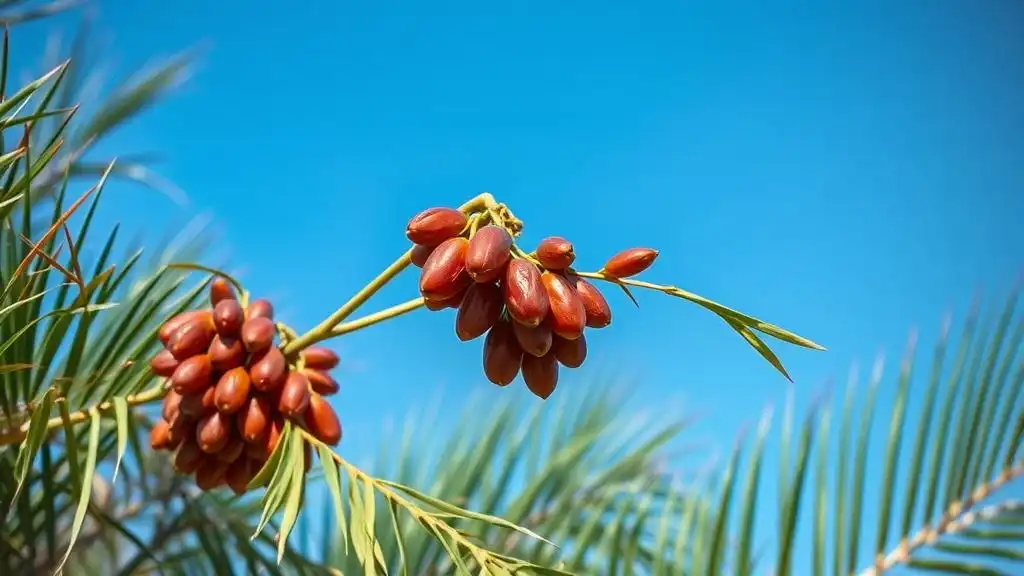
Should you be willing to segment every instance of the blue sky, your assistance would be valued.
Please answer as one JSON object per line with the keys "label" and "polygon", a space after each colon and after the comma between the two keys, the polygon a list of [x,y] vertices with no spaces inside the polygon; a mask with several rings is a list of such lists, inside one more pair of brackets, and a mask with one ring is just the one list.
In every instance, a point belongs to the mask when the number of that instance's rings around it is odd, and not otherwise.
{"label": "blue sky", "polygon": [[[172,3],[98,2],[99,27],[114,74],[196,44],[205,48],[199,69],[177,96],[107,142],[110,150],[164,150],[168,156],[160,171],[182,187],[193,201],[184,207],[135,187],[114,188],[106,200],[130,227],[156,235],[206,213],[254,292],[280,299],[279,309],[296,328],[305,329],[339,305],[405,248],[403,225],[415,212],[433,205],[456,205],[484,189],[492,192],[526,222],[525,244],[555,233],[574,241],[580,267],[596,269],[619,248],[645,244],[662,250],[647,279],[681,286],[799,332],[830,348],[827,353],[777,347],[795,380],[797,403],[806,403],[831,378],[844,379],[851,360],[869,364],[881,347],[897,358],[913,325],[929,346],[945,310],[965,311],[975,290],[1004,291],[1022,270],[1024,197],[1024,5],[1012,0],[831,3],[814,11],[796,2],[522,2],[500,6],[467,2],[303,3],[269,9],[233,0],[214,3],[185,0]],[[718,320],[692,305],[657,294],[640,294],[641,310],[613,291],[614,326],[589,337],[591,356],[582,370],[563,374],[559,391],[610,378],[633,390],[636,409],[693,411],[704,417],[688,440],[728,447],[740,427],[755,423],[764,404],[780,404],[791,387]],[[462,344],[453,336],[451,315],[421,312],[337,341],[343,389],[335,402],[345,424],[344,452],[357,461],[375,450],[383,419],[429,404],[441,391],[454,408],[466,393],[525,394],[491,389],[481,375],[479,343]],[[368,312],[415,296],[416,275],[409,273],[370,302]]]}

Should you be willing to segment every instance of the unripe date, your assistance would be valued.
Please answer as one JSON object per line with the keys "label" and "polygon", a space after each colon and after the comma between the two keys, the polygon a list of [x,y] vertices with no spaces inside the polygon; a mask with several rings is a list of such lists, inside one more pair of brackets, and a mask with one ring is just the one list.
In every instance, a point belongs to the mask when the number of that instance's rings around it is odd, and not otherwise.
{"label": "unripe date", "polygon": [[538,397],[545,399],[549,397],[556,387],[558,378],[558,364],[554,354],[550,353],[542,357],[536,357],[528,355],[523,357],[522,368],[523,378],[529,390]]}
{"label": "unripe date", "polygon": [[468,288],[459,308],[455,323],[455,331],[458,338],[462,341],[468,341],[479,337],[486,333],[500,317],[504,304],[500,287],[493,283],[474,284]]}
{"label": "unripe date", "polygon": [[167,349],[178,361],[183,361],[193,356],[205,353],[216,333],[211,312],[205,311],[182,323],[173,333],[168,340]]}
{"label": "unripe date", "polygon": [[274,314],[274,310],[272,305],[267,299],[255,299],[248,305],[245,318],[248,320],[256,318],[265,318],[269,320],[273,320]]}
{"label": "unripe date", "polygon": [[219,335],[213,339],[210,345],[208,353],[213,369],[218,372],[224,372],[244,365],[247,357],[248,353],[243,343],[239,338],[231,337],[223,337]]}
{"label": "unripe date", "polygon": [[329,396],[337,393],[340,387],[337,381],[326,372],[321,370],[315,370],[305,369],[304,373],[313,391],[324,396]]}
{"label": "unripe date", "polygon": [[473,280],[478,283],[487,283],[499,278],[510,258],[510,251],[513,241],[511,236],[504,228],[493,225],[487,225],[477,231],[469,241],[466,252],[465,261],[466,271]]}
{"label": "unripe date", "polygon": [[550,307],[550,322],[553,333],[564,338],[572,340],[580,337],[585,326],[586,318],[586,312],[582,300],[564,276],[546,271],[542,276],[542,282],[547,295]]}
{"label": "unripe date", "polygon": [[199,419],[196,429],[196,441],[203,452],[210,454],[218,453],[227,443],[230,439],[231,433],[232,418],[224,415],[219,412],[215,411]]}
{"label": "unripe date", "polygon": [[425,246],[436,246],[449,239],[459,235],[465,228],[468,222],[467,217],[457,210],[443,207],[434,207],[421,212],[409,220],[406,229],[406,237],[414,243]]}
{"label": "unripe date", "polygon": [[456,237],[444,241],[432,253],[423,267],[420,278],[419,287],[421,293],[425,299],[437,302],[449,299],[457,295],[465,289],[472,281],[465,268],[465,258],[469,240],[461,237]]}
{"label": "unripe date", "polygon": [[232,414],[242,409],[247,402],[250,388],[250,377],[244,367],[236,367],[224,373],[219,380],[215,388],[214,403],[217,410],[224,414]]}
{"label": "unripe date", "polygon": [[209,357],[204,354],[189,357],[183,361],[174,372],[171,378],[171,386],[175,391],[184,396],[201,393],[211,384],[212,366]]}
{"label": "unripe date", "polygon": [[245,314],[241,305],[237,300],[231,299],[226,299],[218,303],[213,311],[213,320],[217,333],[223,337],[237,337],[245,320]]}
{"label": "unripe date", "polygon": [[304,413],[308,407],[310,398],[310,381],[305,375],[299,372],[291,372],[287,376],[278,401],[278,410],[286,416],[291,417],[297,416]]}
{"label": "unripe date", "polygon": [[549,270],[563,270],[571,266],[574,261],[575,257],[573,245],[562,237],[549,237],[542,240],[538,245],[535,253],[537,259],[543,267]]}
{"label": "unripe date", "polygon": [[263,353],[254,356],[249,373],[252,386],[262,392],[272,392],[278,390],[284,382],[288,369],[286,360],[279,348],[273,347]]}
{"label": "unripe date", "polygon": [[156,354],[150,361],[149,365],[151,370],[155,375],[163,377],[168,377],[172,376],[179,363],[179,362],[169,351],[165,349]]}
{"label": "unripe date", "polygon": [[418,268],[423,268],[427,260],[435,248],[432,246],[415,245],[412,250],[411,255],[411,263]]}
{"label": "unripe date", "polygon": [[276,329],[272,320],[266,317],[260,316],[245,321],[241,329],[241,339],[244,345],[249,352],[256,353],[262,352],[268,349],[273,345],[273,341],[276,334]]}
{"label": "unripe date", "polygon": [[271,408],[267,400],[261,397],[251,397],[246,405],[236,416],[236,424],[240,435],[245,442],[253,444],[258,444],[265,438],[268,431],[271,419]]}
{"label": "unripe date", "polygon": [[575,281],[575,287],[578,295],[583,303],[586,314],[586,326],[592,328],[602,328],[607,326],[611,323],[612,315],[609,305],[601,292],[594,285],[582,278],[576,276]]}
{"label": "unripe date", "polygon": [[649,268],[660,252],[647,248],[631,248],[618,253],[608,260],[601,271],[608,276],[618,278],[624,278],[638,274]]}
{"label": "unripe date", "polygon": [[551,351],[560,364],[568,368],[579,368],[584,362],[587,355],[587,347],[585,335],[581,334],[580,337],[574,340],[569,340],[556,336],[553,341]]}
{"label": "unripe date", "polygon": [[517,322],[512,323],[514,334],[517,341],[524,353],[534,356],[539,357],[546,355],[552,347],[553,335],[548,320],[535,327],[529,327]]}
{"label": "unripe date", "polygon": [[504,301],[509,314],[515,321],[530,327],[538,326],[549,313],[549,301],[542,283],[541,274],[534,264],[526,260],[520,259],[514,259],[508,263],[502,286]]}
{"label": "unripe date", "polygon": [[232,286],[228,280],[222,277],[215,277],[210,285],[210,302],[212,307],[216,307],[221,301],[228,300],[236,300],[236,295]]}
{"label": "unripe date", "polygon": [[305,349],[302,354],[306,368],[321,370],[333,370],[339,363],[339,358],[337,354],[330,349],[323,347],[316,346]]}
{"label": "unripe date", "polygon": [[483,348],[483,364],[484,372],[489,381],[499,386],[506,386],[512,382],[519,372],[523,357],[523,352],[516,340],[511,323],[503,321],[497,323],[488,331]]}
{"label": "unripe date", "polygon": [[310,394],[308,407],[305,413],[305,422],[308,429],[316,438],[329,445],[335,445],[340,441],[342,434],[341,426],[337,416],[332,407],[318,394]]}

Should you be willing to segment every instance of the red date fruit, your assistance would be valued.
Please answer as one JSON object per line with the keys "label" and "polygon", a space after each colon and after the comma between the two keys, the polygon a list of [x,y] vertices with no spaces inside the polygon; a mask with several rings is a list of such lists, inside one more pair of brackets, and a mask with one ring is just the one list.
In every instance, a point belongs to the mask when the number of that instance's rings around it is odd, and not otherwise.
{"label": "red date fruit", "polygon": [[202,451],[208,454],[213,454],[219,452],[227,443],[231,436],[231,426],[233,423],[231,417],[223,415],[219,412],[214,411],[200,419],[196,428],[196,440]]}
{"label": "red date fruit", "polygon": [[484,372],[489,381],[499,386],[506,386],[512,382],[519,372],[523,357],[523,352],[516,340],[511,323],[503,321],[495,324],[488,332],[483,349],[483,364]]}
{"label": "red date fruit", "polygon": [[339,358],[337,354],[329,348],[314,346],[303,351],[302,355],[304,359],[306,368],[321,370],[333,370],[339,363]]}
{"label": "red date fruit", "polygon": [[519,259],[514,259],[508,263],[502,287],[505,304],[509,314],[515,321],[530,327],[538,326],[549,313],[549,302],[541,279],[541,275],[536,266],[527,260]]}
{"label": "red date fruit", "polygon": [[549,354],[542,357],[524,356],[522,364],[522,370],[524,381],[531,392],[542,399],[548,398],[556,387],[558,378],[558,364],[553,354]]}
{"label": "red date fruit", "polygon": [[636,275],[642,272],[651,266],[660,252],[647,248],[631,248],[618,253],[608,260],[601,271],[608,276],[618,278],[624,278]]}
{"label": "red date fruit", "polygon": [[513,240],[511,236],[504,228],[493,225],[487,225],[477,231],[469,241],[465,257],[465,270],[476,283],[488,283],[500,277],[511,256],[510,252]]}
{"label": "red date fruit", "polygon": [[181,402],[183,397],[172,389],[167,392],[164,397],[162,403],[162,415],[163,419],[169,422],[174,420],[177,416],[179,414]]}
{"label": "red date fruit", "polygon": [[539,357],[546,355],[550,350],[552,345],[553,337],[549,322],[546,321],[535,327],[529,327],[514,321],[512,325],[515,337],[520,347],[524,353],[534,356]]}
{"label": "red date fruit", "polygon": [[256,389],[263,392],[272,392],[278,390],[284,382],[288,369],[287,362],[279,348],[273,347],[265,352],[254,356],[249,373],[252,386]]}
{"label": "red date fruit", "polygon": [[304,373],[313,391],[323,396],[329,396],[337,393],[340,387],[337,381],[326,372],[321,370],[315,370],[305,369]]}
{"label": "red date fruit", "polygon": [[173,465],[176,471],[182,474],[191,474],[197,469],[200,463],[204,459],[204,454],[194,439],[190,437],[183,440],[174,456]]}
{"label": "red date fruit", "polygon": [[452,309],[458,309],[468,288],[467,288],[450,298],[438,301],[424,300],[425,307],[429,310],[434,311],[438,311],[451,308]]}
{"label": "red date fruit", "polygon": [[551,352],[562,365],[568,368],[579,368],[584,362],[587,355],[587,346],[585,337],[582,333],[580,337],[574,340],[568,340],[556,336],[553,341]]}
{"label": "red date fruit", "polygon": [[213,318],[216,331],[223,337],[237,337],[245,320],[245,314],[239,302],[233,299],[226,299],[217,304],[213,311]]}
{"label": "red date fruit", "polygon": [[149,364],[152,372],[158,376],[165,377],[169,377],[173,374],[179,363],[168,350],[162,350],[151,359]]}
{"label": "red date fruit", "polygon": [[594,285],[582,278],[576,277],[574,282],[577,293],[582,301],[586,314],[586,326],[592,328],[602,328],[607,326],[611,323],[612,315],[610,308],[606,300],[598,289]]}
{"label": "red date fruit", "polygon": [[271,408],[267,400],[261,397],[251,397],[246,406],[236,416],[237,427],[240,435],[245,442],[253,444],[261,444],[269,429],[271,418]]}
{"label": "red date fruit", "polygon": [[305,413],[305,421],[308,429],[316,438],[329,445],[337,445],[342,435],[341,425],[335,412],[328,402],[316,393],[310,395],[308,408]]}
{"label": "red date fruit", "polygon": [[226,463],[232,463],[241,456],[245,448],[245,444],[243,440],[236,436],[232,436],[224,447],[216,454],[216,458],[220,461]]}
{"label": "red date fruit", "polygon": [[190,321],[195,317],[203,315],[207,311],[197,310],[191,310],[176,315],[163,324],[158,332],[158,336],[162,344],[166,346],[174,332],[185,323]]}
{"label": "red date fruit", "polygon": [[225,475],[228,465],[214,457],[204,457],[200,463],[195,473],[195,481],[197,486],[202,490],[207,491],[215,489],[225,482]]}
{"label": "red date fruit", "polygon": [[210,288],[210,302],[212,307],[216,307],[221,301],[228,300],[237,300],[236,295],[232,286],[228,280],[222,277],[215,277],[211,283]]}
{"label": "red date fruit", "polygon": [[472,340],[486,333],[500,317],[504,304],[500,287],[493,283],[486,284],[473,284],[468,288],[459,308],[455,324],[455,331],[458,338],[462,341]]}
{"label": "red date fruit", "polygon": [[179,406],[179,411],[181,415],[189,419],[197,419],[203,415],[207,410],[204,404],[204,400],[210,391],[214,390],[214,388],[209,388],[198,394],[182,396]]}
{"label": "red date fruit", "polygon": [[160,450],[171,449],[171,434],[170,425],[161,418],[153,426],[151,430],[150,437],[151,448],[155,450]]}
{"label": "red date fruit", "polygon": [[406,237],[414,243],[425,246],[436,246],[449,239],[459,235],[466,227],[468,220],[466,216],[457,210],[441,207],[436,207],[422,211],[409,221],[406,228]]}
{"label": "red date fruit", "polygon": [[461,237],[456,237],[445,241],[436,248],[426,262],[422,270],[419,283],[419,289],[425,299],[437,302],[449,299],[457,295],[465,289],[472,281],[465,268],[465,258],[469,240]]}
{"label": "red date fruit", "polygon": [[243,343],[239,338],[231,337],[223,337],[219,335],[213,339],[210,345],[208,353],[213,369],[218,372],[224,372],[245,364],[248,353]]}
{"label": "red date fruit", "polygon": [[243,495],[247,490],[248,485],[254,475],[251,471],[253,461],[247,457],[239,457],[228,468],[225,474],[225,480],[227,484],[236,495]]}
{"label": "red date fruit", "polygon": [[247,403],[250,387],[250,378],[244,367],[236,367],[224,373],[219,380],[215,388],[214,403],[217,410],[224,414],[232,414],[242,409]]}
{"label": "red date fruit", "polygon": [[183,361],[193,356],[205,353],[216,333],[211,312],[205,311],[200,314],[181,324],[170,337],[167,344],[167,348],[176,359]]}
{"label": "red date fruit", "polygon": [[545,269],[552,270],[563,270],[571,266],[574,261],[575,257],[573,245],[562,237],[549,237],[542,240],[538,245],[536,251],[536,258]]}
{"label": "red date fruit", "polygon": [[246,320],[250,320],[256,318],[265,318],[269,320],[273,320],[274,314],[274,310],[272,305],[267,299],[256,299],[249,304],[246,313]]}
{"label": "red date fruit", "polygon": [[241,329],[241,339],[246,348],[249,352],[256,353],[262,352],[268,349],[273,345],[273,341],[276,334],[276,329],[272,320],[265,317],[256,317],[248,320],[244,323]]}
{"label": "red date fruit", "polygon": [[435,247],[431,246],[415,245],[412,250],[411,255],[411,263],[417,267],[422,268],[433,251]]}
{"label": "red date fruit", "polygon": [[180,364],[171,377],[171,386],[175,391],[184,396],[202,393],[211,384],[212,368],[209,357],[205,353],[187,359]]}
{"label": "red date fruit", "polygon": [[585,326],[586,318],[586,312],[582,300],[564,276],[546,271],[541,277],[543,285],[547,294],[550,307],[550,322],[553,333],[564,338],[572,340],[580,337]]}
{"label": "red date fruit", "polygon": [[290,372],[287,377],[278,400],[278,410],[287,417],[292,417],[300,415],[304,413],[308,407],[310,396],[310,381],[305,375],[299,372]]}

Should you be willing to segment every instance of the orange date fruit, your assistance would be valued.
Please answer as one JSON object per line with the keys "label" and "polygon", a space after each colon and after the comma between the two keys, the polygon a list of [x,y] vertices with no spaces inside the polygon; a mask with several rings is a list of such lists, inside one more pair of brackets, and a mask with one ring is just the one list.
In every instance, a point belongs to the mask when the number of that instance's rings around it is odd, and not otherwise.
{"label": "orange date fruit", "polygon": [[612,318],[612,314],[609,306],[603,295],[598,288],[583,278],[577,277],[573,279],[576,290],[583,303],[586,315],[586,326],[590,328],[602,328],[610,325]]}
{"label": "orange date fruit", "polygon": [[232,414],[239,411],[246,405],[250,389],[250,377],[244,367],[237,367],[223,373],[215,387],[214,403],[217,410],[224,414]]}
{"label": "orange date fruit", "polygon": [[245,313],[238,301],[233,299],[223,300],[217,304],[213,311],[213,320],[217,333],[223,337],[237,337],[245,320]]}
{"label": "orange date fruit", "polygon": [[575,289],[563,275],[548,272],[544,272],[541,279],[547,295],[550,307],[550,321],[552,330],[554,334],[570,340],[579,338],[585,326],[586,320],[586,312],[582,301]]}
{"label": "orange date fruit", "polygon": [[159,339],[163,345],[167,345],[171,336],[180,326],[198,316],[202,315],[208,311],[198,310],[192,310],[178,314],[171,318],[163,324],[158,332]]}
{"label": "orange date fruit", "polygon": [[326,400],[318,394],[314,393],[310,395],[308,408],[305,413],[305,420],[307,428],[316,438],[329,445],[337,445],[342,435],[342,429],[336,413]]}
{"label": "orange date fruit", "polygon": [[231,337],[223,337],[219,335],[214,337],[210,345],[208,352],[213,370],[219,372],[224,372],[244,365],[247,359],[248,353],[243,343],[239,338]]}
{"label": "orange date fruit", "polygon": [[436,246],[449,239],[458,236],[465,228],[468,222],[467,217],[458,210],[442,207],[435,207],[423,211],[411,218],[406,227],[406,237],[415,244],[426,246]]}
{"label": "orange date fruit", "polygon": [[540,272],[535,265],[528,261],[521,259],[513,259],[508,263],[502,285],[504,301],[509,314],[515,321],[530,327],[538,326],[549,313],[549,301],[542,283]]}
{"label": "orange date fruit", "polygon": [[552,347],[553,335],[548,320],[535,327],[529,327],[517,322],[512,323],[513,331],[516,339],[520,347],[524,353],[534,356],[539,357],[546,355]]}
{"label": "orange date fruit", "polygon": [[469,241],[466,251],[465,260],[466,271],[473,280],[478,283],[485,283],[490,282],[500,277],[511,256],[510,252],[513,240],[511,236],[504,228],[493,225],[487,225],[477,231]]}
{"label": "orange date fruit", "polygon": [[522,364],[523,379],[531,392],[542,399],[548,398],[556,387],[558,378],[558,364],[554,354],[549,354],[542,357],[536,357],[528,355],[524,356]]}
{"label": "orange date fruit", "polygon": [[549,237],[542,240],[538,245],[535,253],[537,259],[544,268],[550,270],[563,270],[571,266],[574,261],[575,257],[573,246],[570,242],[560,237]]}
{"label": "orange date fruit", "polygon": [[455,331],[458,338],[462,341],[468,341],[484,335],[500,317],[504,304],[501,289],[494,283],[474,284],[467,289],[459,308],[455,323]]}
{"label": "orange date fruit", "polygon": [[610,258],[605,264],[601,271],[608,276],[616,278],[624,278],[636,275],[642,272],[651,266],[659,253],[657,250],[646,248],[632,248],[620,252]]}
{"label": "orange date fruit", "polygon": [[461,237],[456,237],[445,241],[434,250],[422,269],[419,284],[419,290],[425,299],[437,302],[449,299],[457,295],[472,283],[472,279],[465,270],[465,258],[469,240]]}
{"label": "orange date fruit", "polygon": [[310,396],[310,380],[303,374],[299,372],[291,372],[287,376],[278,401],[278,410],[287,417],[292,417],[300,415],[304,413],[308,407]]}
{"label": "orange date fruit", "polygon": [[206,311],[193,317],[179,326],[169,338],[166,348],[178,361],[183,361],[193,356],[205,353],[216,333],[211,312]]}
{"label": "orange date fruit", "polygon": [[246,406],[236,416],[236,424],[240,435],[245,442],[255,444],[260,443],[265,438],[268,431],[271,419],[271,408],[267,400],[261,397],[250,397]]}
{"label": "orange date fruit", "polygon": [[485,375],[490,382],[499,386],[506,386],[512,382],[518,374],[523,358],[523,352],[517,342],[510,322],[500,321],[489,330],[483,346],[483,366]]}
{"label": "orange date fruit", "polygon": [[189,357],[181,363],[174,372],[171,378],[171,386],[175,391],[184,396],[201,393],[211,385],[212,367],[209,357],[204,354]]}
{"label": "orange date fruit", "polygon": [[160,419],[153,426],[150,433],[150,437],[151,449],[158,450],[172,449],[171,442],[171,428],[167,421]]}
{"label": "orange date fruit", "polygon": [[169,422],[174,420],[177,416],[180,410],[181,401],[183,397],[172,389],[165,394],[165,395],[162,401],[162,410],[161,414],[163,419]]}
{"label": "orange date fruit", "polygon": [[237,300],[235,291],[231,284],[225,277],[218,277],[214,278],[210,285],[210,302],[212,307],[216,307],[221,301],[228,300]]}

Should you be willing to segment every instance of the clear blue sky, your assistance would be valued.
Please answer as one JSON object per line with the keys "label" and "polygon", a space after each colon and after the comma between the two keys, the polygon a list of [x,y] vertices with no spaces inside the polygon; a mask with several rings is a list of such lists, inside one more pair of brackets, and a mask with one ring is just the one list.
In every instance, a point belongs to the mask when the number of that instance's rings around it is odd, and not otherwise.
{"label": "clear blue sky", "polygon": [[[685,287],[813,338],[830,349],[824,354],[780,346],[802,404],[831,377],[844,378],[851,360],[869,362],[882,346],[898,357],[909,328],[917,325],[927,346],[949,306],[963,313],[975,289],[1006,290],[1024,262],[1024,4],[1014,0],[845,2],[812,10],[797,2],[522,2],[500,6],[468,2],[314,3],[181,2],[99,2],[100,27],[118,71],[202,42],[208,49],[192,82],[170,101],[111,140],[110,149],[161,149],[169,154],[161,172],[185,189],[194,203],[184,208],[138,189],[118,187],[107,200],[153,234],[208,211],[254,292],[279,298],[287,321],[305,329],[342,302],[406,247],[402,226],[425,206],[457,204],[485,189],[499,196],[526,222],[526,243],[557,233],[576,243],[579,266],[597,268],[613,251],[636,244],[657,247],[662,253],[648,279]],[[696,410],[706,417],[689,439],[729,446],[740,426],[754,422],[765,403],[780,404],[789,386],[719,321],[692,305],[655,294],[640,294],[641,310],[613,291],[614,326],[590,337],[591,358],[582,370],[564,374],[559,389],[588,386],[595,379],[620,378],[634,390],[637,408]],[[480,343],[460,344],[451,331],[452,315],[421,312],[336,342],[344,360],[342,392],[335,401],[345,424],[344,452],[357,459],[374,451],[384,418],[430,402],[441,389],[454,408],[467,392],[525,393],[490,390],[480,372]],[[372,301],[373,310],[415,295],[414,273]]]}

